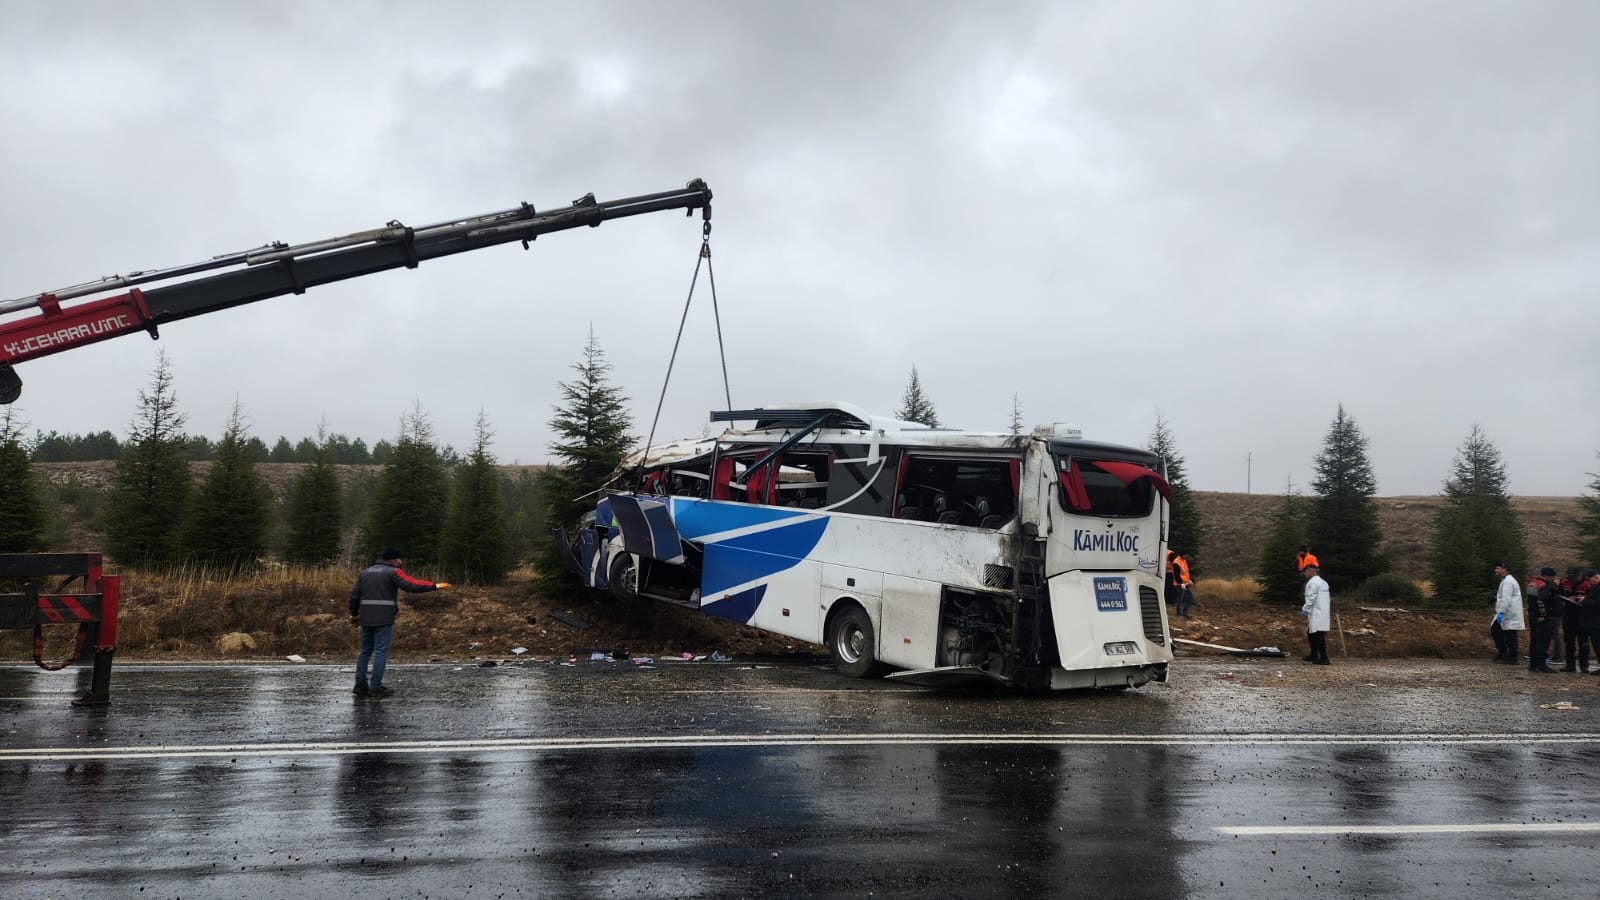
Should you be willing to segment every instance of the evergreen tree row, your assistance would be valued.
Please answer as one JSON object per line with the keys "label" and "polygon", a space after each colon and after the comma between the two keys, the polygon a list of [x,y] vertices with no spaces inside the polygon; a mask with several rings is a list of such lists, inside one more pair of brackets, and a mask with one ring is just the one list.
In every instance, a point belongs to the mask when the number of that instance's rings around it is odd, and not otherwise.
{"label": "evergreen tree row", "polygon": [[[1377,487],[1366,452],[1368,441],[1341,404],[1314,465],[1313,496],[1301,498],[1290,483],[1274,512],[1257,570],[1258,595],[1265,601],[1299,604],[1304,593],[1294,561],[1299,548],[1306,545],[1319,560],[1321,573],[1335,591],[1358,589],[1388,572],[1388,562],[1378,550],[1382,537],[1375,500]],[[1500,453],[1480,427],[1475,424],[1455,455],[1442,492],[1443,503],[1435,516],[1429,571],[1433,602],[1447,606],[1480,606],[1492,598],[1496,583],[1492,570],[1496,563],[1505,563],[1514,573],[1526,572],[1528,561],[1522,526],[1507,490],[1508,476]],[[1590,565],[1600,564],[1600,475],[1587,486],[1595,494],[1579,498],[1585,511],[1580,533],[1587,536],[1579,555]]]}
{"label": "evergreen tree row", "polygon": [[[331,446],[334,463],[352,465],[384,464],[392,447],[388,440],[379,440],[370,450],[363,439],[335,435],[319,435],[318,439],[304,438],[293,444],[285,437],[280,437],[270,449],[258,438],[246,435],[243,444],[243,455],[252,463],[315,463],[326,444]],[[37,432],[25,446],[33,462],[115,461],[121,458],[125,446],[110,430],[80,435],[52,432]],[[187,435],[183,441],[184,458],[191,461],[209,461],[216,458],[219,447],[205,436]],[[446,459],[453,460],[456,452],[448,448],[443,453]]]}

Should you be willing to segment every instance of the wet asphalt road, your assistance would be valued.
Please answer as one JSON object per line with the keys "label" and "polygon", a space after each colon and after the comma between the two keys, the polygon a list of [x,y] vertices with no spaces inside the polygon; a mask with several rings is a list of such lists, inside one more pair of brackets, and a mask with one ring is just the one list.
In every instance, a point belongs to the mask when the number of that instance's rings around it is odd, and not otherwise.
{"label": "wet asphalt road", "polygon": [[1171,683],[1130,691],[1031,696],[952,694],[842,678],[818,664],[660,663],[654,670],[603,662],[494,667],[400,664],[390,671],[398,696],[378,702],[351,698],[349,665],[116,666],[110,708],[68,708],[87,675],[0,667],[1,897],[1120,896],[1594,897],[1600,850],[1600,677],[1531,675],[1474,662],[1352,663],[1333,684],[1276,660],[1180,661]]}

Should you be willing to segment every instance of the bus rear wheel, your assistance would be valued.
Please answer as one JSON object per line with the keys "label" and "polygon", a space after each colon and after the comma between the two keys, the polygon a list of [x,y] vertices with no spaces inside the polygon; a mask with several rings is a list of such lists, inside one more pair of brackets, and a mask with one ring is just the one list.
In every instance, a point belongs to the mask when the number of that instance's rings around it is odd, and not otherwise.
{"label": "bus rear wheel", "polygon": [[835,621],[828,640],[829,650],[838,671],[844,675],[856,678],[867,677],[877,670],[875,633],[869,617],[860,607],[852,606],[842,612]]}

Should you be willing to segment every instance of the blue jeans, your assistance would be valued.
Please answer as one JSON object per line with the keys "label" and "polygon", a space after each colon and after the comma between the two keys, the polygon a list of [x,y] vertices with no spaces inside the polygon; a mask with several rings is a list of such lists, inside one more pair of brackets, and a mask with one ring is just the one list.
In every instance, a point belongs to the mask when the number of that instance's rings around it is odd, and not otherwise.
{"label": "blue jeans", "polygon": [[1179,591],[1176,607],[1176,614],[1181,617],[1187,617],[1195,599],[1192,586],[1185,586]]}
{"label": "blue jeans", "polygon": [[392,624],[382,626],[361,626],[361,642],[356,668],[355,684],[359,687],[368,686],[368,665],[371,660],[371,673],[370,688],[375,689],[381,687],[390,647],[393,628]]}

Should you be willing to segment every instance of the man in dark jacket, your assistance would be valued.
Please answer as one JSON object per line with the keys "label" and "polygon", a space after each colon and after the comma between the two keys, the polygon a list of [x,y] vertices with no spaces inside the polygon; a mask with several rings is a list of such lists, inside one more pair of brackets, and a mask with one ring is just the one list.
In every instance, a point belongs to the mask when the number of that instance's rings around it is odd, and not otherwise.
{"label": "man in dark jacket", "polygon": [[[406,575],[400,568],[402,561],[400,550],[392,547],[384,550],[380,559],[362,571],[350,593],[349,605],[352,624],[360,625],[361,638],[353,693],[358,696],[382,696],[391,692],[382,683],[390,647],[394,622],[398,611],[398,592],[423,593],[450,587],[450,583],[421,581]],[[371,663],[370,685],[368,678],[369,659]]]}
{"label": "man in dark jacket", "polygon": [[[1580,624],[1582,631],[1582,639],[1586,637],[1590,644],[1600,652],[1600,573],[1593,569],[1589,569],[1584,572],[1585,580],[1584,584],[1585,592],[1581,607]],[[1600,675],[1600,663],[1591,669],[1591,674]]]}
{"label": "man in dark jacket", "polygon": [[1561,671],[1568,672],[1589,671],[1591,647],[1586,637],[1582,635],[1580,622],[1584,592],[1584,580],[1577,566],[1568,567],[1566,577],[1559,581],[1558,590],[1561,600],[1564,667]]}
{"label": "man in dark jacket", "polygon": [[1531,639],[1529,651],[1529,672],[1555,673],[1547,664],[1549,651],[1560,621],[1559,600],[1555,587],[1556,571],[1553,567],[1545,566],[1540,571],[1539,575],[1529,581],[1527,595],[1529,623]]}

